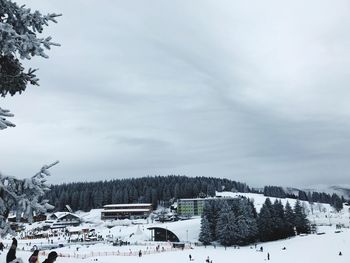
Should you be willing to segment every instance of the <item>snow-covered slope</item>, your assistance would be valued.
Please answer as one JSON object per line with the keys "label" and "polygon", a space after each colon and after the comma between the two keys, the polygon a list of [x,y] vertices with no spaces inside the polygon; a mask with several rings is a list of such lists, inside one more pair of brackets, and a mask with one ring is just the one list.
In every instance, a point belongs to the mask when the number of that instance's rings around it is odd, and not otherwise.
{"label": "snow-covered slope", "polygon": [[[148,254],[150,248],[145,246],[140,246],[114,247],[101,244],[97,245],[80,247],[79,252],[95,255],[85,259],[77,258],[78,253],[75,247],[65,248],[65,250],[56,250],[59,254],[63,252],[70,251],[71,257],[59,257],[56,262],[59,263],[84,263],[96,261],[102,263],[113,263],[117,262],[130,263],[161,263],[165,262],[169,263],[188,262],[190,253],[195,262],[204,262],[208,256],[215,263],[221,263],[244,262],[250,263],[263,262],[267,261],[267,253],[270,253],[270,262],[287,263],[331,263],[346,263],[350,262],[350,229],[345,229],[339,233],[335,233],[335,227],[326,226],[321,229],[326,234],[322,235],[315,235],[299,236],[289,239],[265,243],[261,244],[257,244],[257,249],[253,246],[242,247],[239,249],[207,246],[206,248],[193,246],[193,249],[189,249],[165,252],[152,253]],[[25,261],[29,258],[30,252],[18,250],[16,255]],[[122,250],[136,252],[130,256],[117,256],[117,250]],[[6,250],[0,256],[0,262],[5,262]],[[106,251],[114,251],[115,256],[105,256]],[[144,253],[141,258],[137,256],[139,249]],[[40,263],[44,260],[45,256],[40,255]],[[263,252],[256,251],[263,245]],[[339,257],[339,251],[343,253]],[[20,241],[19,248],[22,244]],[[281,249],[286,246],[285,250]]]}
{"label": "snow-covered slope", "polygon": [[[163,227],[175,233],[181,241],[197,242],[200,228],[200,217],[195,217],[189,220],[163,223],[155,222],[149,220],[135,220],[101,221],[101,210],[95,209],[88,212],[77,212],[84,222],[79,228],[93,228],[96,234],[103,237],[106,241],[85,244],[67,243],[67,238],[62,234],[48,239],[24,240],[19,240],[18,253],[25,259],[29,256],[29,252],[24,252],[34,245],[41,246],[47,244],[64,244],[63,248],[55,248],[58,253],[69,258],[60,258],[56,261],[61,263],[90,262],[97,258],[99,262],[109,263],[119,261],[134,263],[142,261],[155,263],[165,261],[169,263],[176,262],[182,262],[188,260],[188,253],[192,254],[196,261],[203,261],[208,255],[215,262],[225,263],[234,261],[257,262],[266,260],[266,253],[269,252],[272,260],[283,263],[300,262],[315,262],[319,263],[328,262],[350,262],[350,229],[344,229],[340,232],[335,230],[335,224],[342,224],[349,228],[349,207],[345,206],[343,210],[338,213],[328,204],[310,204],[306,202],[302,202],[310,220],[318,225],[318,232],[326,234],[320,235],[299,236],[290,239],[261,244],[257,247],[264,246],[264,253],[257,252],[255,248],[245,247],[238,249],[228,248],[226,251],[223,247],[212,248],[194,247],[194,249],[174,252],[170,243],[159,243],[151,242],[151,232],[147,228],[154,227]],[[218,192],[217,196],[224,198],[244,196],[254,201],[255,206],[258,212],[267,198],[261,194],[245,193]],[[116,239],[131,242],[129,246],[112,246],[111,241]],[[284,198],[279,200],[285,205],[287,201],[293,206],[297,200]],[[26,232],[31,228],[40,227],[40,222],[27,227]],[[136,256],[141,249],[144,256],[141,260]],[[0,262],[4,262],[5,252],[0,257]],[[155,250],[159,244],[164,251]],[[10,238],[3,242],[10,245]],[[277,198],[270,197],[273,203]],[[338,252],[342,251],[343,255],[339,257]],[[287,250],[281,250],[284,246]]]}
{"label": "snow-covered slope", "polygon": [[[333,224],[342,224],[349,227],[349,221],[350,215],[348,206],[344,206],[344,207],[339,213],[335,211],[335,209],[328,204],[319,203],[315,203],[311,204],[306,201],[301,201],[310,221],[318,225]],[[218,192],[215,195],[225,197],[234,197],[243,196],[248,198],[254,201],[255,207],[258,213],[261,208],[267,197],[261,194],[247,193]],[[273,203],[276,199],[280,200],[284,206],[288,201],[292,207],[295,205],[296,199],[285,198],[281,198],[269,197]]]}

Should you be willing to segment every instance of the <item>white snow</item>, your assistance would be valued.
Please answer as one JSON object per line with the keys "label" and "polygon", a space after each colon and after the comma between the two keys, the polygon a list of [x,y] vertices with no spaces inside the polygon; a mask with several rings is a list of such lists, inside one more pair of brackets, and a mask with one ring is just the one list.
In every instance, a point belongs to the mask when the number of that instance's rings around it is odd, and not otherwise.
{"label": "white snow", "polygon": [[[284,240],[258,244],[256,249],[253,245],[235,249],[231,247],[226,249],[220,246],[199,247],[194,245],[198,238],[200,226],[200,217],[182,221],[162,223],[156,222],[152,223],[150,219],[146,220],[133,220],[101,221],[101,209],[92,210],[88,213],[82,212],[76,212],[85,223],[72,230],[78,230],[86,228],[94,229],[96,234],[102,236],[106,241],[90,243],[73,243],[67,244],[67,239],[62,236],[50,237],[50,242],[46,239],[26,240],[19,239],[17,254],[25,262],[31,254],[28,250],[34,245],[47,247],[51,245],[65,244],[63,248],[54,248],[63,257],[59,257],[56,262],[61,263],[89,262],[96,261],[106,263],[122,261],[127,263],[142,262],[163,263],[188,262],[190,253],[193,257],[195,262],[204,262],[208,255],[215,263],[236,262],[262,262],[267,261],[267,254],[269,252],[272,262],[287,263],[297,262],[302,263],[350,262],[350,240],[349,219],[349,207],[345,206],[343,210],[338,213],[327,204],[311,204],[303,202],[304,207],[308,212],[309,219],[318,225],[318,233],[326,233],[321,235],[314,235],[299,236]],[[184,250],[172,248],[172,244],[167,242],[150,242],[151,234],[148,227],[163,227],[175,233],[180,239],[189,245]],[[232,197],[240,195],[253,199],[258,212],[266,199],[263,195],[242,193],[222,192],[221,196]],[[132,243],[127,246],[114,246],[109,241],[118,239]],[[26,232],[44,223],[36,223],[26,227]],[[288,201],[293,207],[295,199],[281,199],[283,205]],[[340,223],[347,227],[338,231],[334,225]],[[6,250],[0,256],[0,262],[5,262]],[[264,246],[264,252],[258,252],[259,246]],[[142,250],[143,257],[138,257],[138,252]],[[40,262],[44,261],[44,256],[40,254]],[[10,245],[10,238],[3,242]],[[46,256],[51,250],[45,250]],[[338,256],[339,250],[344,255]],[[190,243],[193,249],[188,248]],[[274,203],[274,198],[270,198]],[[286,246],[286,250],[281,249]]]}
{"label": "white snow", "polygon": [[[257,244],[257,250],[254,245],[238,248],[240,249],[218,247],[214,248],[211,245],[206,248],[202,247],[193,247],[193,249],[189,249],[173,251],[157,252],[152,249],[148,248],[153,254],[146,254],[147,248],[145,245],[136,246],[114,247],[101,244],[87,247],[82,246],[80,255],[88,254],[96,256],[88,257],[86,259],[76,258],[59,257],[56,262],[61,263],[92,262],[97,258],[98,262],[107,263],[121,262],[130,263],[142,262],[147,263],[161,263],[165,262],[170,263],[189,262],[189,254],[191,254],[195,262],[205,262],[207,255],[216,263],[249,262],[247,263],[266,262],[267,253],[270,253],[271,262],[286,263],[311,263],[350,262],[350,229],[344,229],[339,233],[335,233],[335,227],[325,226],[320,229],[326,234],[322,235],[313,235],[301,236],[279,241]],[[19,250],[16,255],[26,261],[31,253]],[[6,253],[0,254],[0,262],[5,262]],[[139,250],[144,251],[144,255],[140,258],[136,255]],[[56,251],[63,254],[69,250],[65,248],[64,250],[58,249]],[[78,255],[74,252],[75,248],[71,247],[71,256]],[[263,245],[264,252],[256,251]],[[118,251],[127,253],[117,256]],[[115,256],[103,256],[109,254],[114,252]],[[129,256],[129,249],[135,254]],[[40,259],[41,263],[45,257],[41,255]],[[338,256],[339,250],[344,255]],[[19,241],[19,249],[23,242]],[[286,246],[286,250],[281,249]],[[167,246],[166,242],[163,246]]]}

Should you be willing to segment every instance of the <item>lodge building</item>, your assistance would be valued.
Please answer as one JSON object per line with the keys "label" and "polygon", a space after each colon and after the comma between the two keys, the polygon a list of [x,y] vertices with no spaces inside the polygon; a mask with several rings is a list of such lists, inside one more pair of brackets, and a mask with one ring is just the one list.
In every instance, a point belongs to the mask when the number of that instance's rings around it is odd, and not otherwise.
{"label": "lodge building", "polygon": [[144,219],[148,217],[152,211],[152,204],[148,203],[139,203],[137,204],[111,204],[103,206],[103,209],[101,213],[101,219],[104,220],[129,219],[139,219],[143,218]]}

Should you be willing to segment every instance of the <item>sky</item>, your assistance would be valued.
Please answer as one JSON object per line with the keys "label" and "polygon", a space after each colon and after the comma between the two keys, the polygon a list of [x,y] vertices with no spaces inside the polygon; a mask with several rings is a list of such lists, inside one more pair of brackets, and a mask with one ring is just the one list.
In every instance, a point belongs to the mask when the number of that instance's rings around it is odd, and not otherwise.
{"label": "sky", "polygon": [[111,179],[174,174],[193,176],[223,177],[247,183],[252,186],[276,185],[289,186],[308,186],[318,184],[349,184],[350,128],[350,33],[350,3],[344,0],[336,1],[317,0],[305,1],[220,1],[196,0],[161,1],[77,0],[73,1],[51,0],[18,0],[18,4],[24,4],[43,13],[63,13],[57,24],[51,23],[40,37],[52,36],[61,46],[48,51],[49,59],[35,58],[25,62],[26,67],[39,68],[40,87],[29,86],[23,94],[0,99],[0,106],[14,113],[15,117],[10,119],[18,126],[1,131],[0,173],[24,178],[35,174],[41,166],[59,160],[60,164],[52,168],[51,183],[106,180]]}

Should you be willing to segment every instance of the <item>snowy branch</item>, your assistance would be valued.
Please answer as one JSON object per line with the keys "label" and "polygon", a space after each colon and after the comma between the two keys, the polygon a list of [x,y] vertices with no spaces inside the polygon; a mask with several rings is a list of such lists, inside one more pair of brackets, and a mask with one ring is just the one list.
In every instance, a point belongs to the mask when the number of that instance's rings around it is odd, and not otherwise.
{"label": "snowy branch", "polygon": [[30,8],[25,8],[25,6],[19,6],[14,2],[7,0],[0,0],[0,95],[5,96],[8,94],[12,95],[23,92],[26,88],[27,84],[38,85],[38,79],[34,73],[36,71],[31,69],[26,73],[20,60],[29,59],[35,56],[48,57],[45,51],[50,50],[52,46],[61,46],[57,43],[52,41],[51,36],[43,37],[38,37],[43,31],[44,27],[48,26],[50,21],[56,23],[56,18],[62,14],[51,14],[43,15],[38,11],[32,12]]}
{"label": "snowy branch", "polygon": [[14,127],[16,126],[5,118],[3,117],[13,117],[14,115],[8,110],[0,108],[0,130],[5,129],[8,127]]}
{"label": "snowy branch", "polygon": [[9,227],[7,220],[10,212],[15,213],[18,221],[22,217],[27,218],[30,223],[32,221],[34,212],[41,213],[45,213],[49,209],[54,208],[48,202],[48,200],[40,200],[50,188],[46,183],[46,177],[50,175],[49,169],[60,162],[57,161],[49,165],[44,165],[33,177],[21,180],[11,176],[2,176],[0,173],[0,236],[8,233]]}

